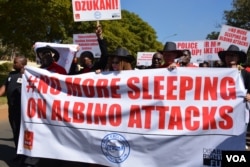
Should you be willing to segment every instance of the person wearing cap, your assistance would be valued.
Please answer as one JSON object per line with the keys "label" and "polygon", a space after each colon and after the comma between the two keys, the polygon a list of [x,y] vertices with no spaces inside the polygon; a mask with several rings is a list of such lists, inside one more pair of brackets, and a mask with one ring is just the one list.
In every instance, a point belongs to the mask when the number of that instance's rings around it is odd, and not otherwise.
{"label": "person wearing cap", "polygon": [[79,61],[81,66],[84,67],[77,73],[79,74],[96,71],[98,69],[104,70],[106,66],[108,60],[107,53],[107,47],[106,42],[103,38],[102,33],[102,29],[100,25],[98,25],[96,31],[97,38],[101,52],[101,56],[99,61],[94,62],[94,56],[92,52],[90,51],[85,51],[80,54]]}
{"label": "person wearing cap", "polygon": [[163,50],[159,51],[162,55],[163,53],[164,63],[162,66],[162,67],[171,68],[171,69],[176,67],[177,66],[178,66],[175,62],[176,59],[180,58],[183,54],[183,52],[182,51],[177,49],[176,44],[177,43],[171,42],[166,42],[164,46]]}
{"label": "person wearing cap", "polygon": [[135,59],[133,55],[131,55],[127,49],[122,47],[118,47],[114,52],[113,54],[109,55],[109,61],[107,66],[107,70],[110,71],[116,71],[129,70],[133,70],[132,64]]}
{"label": "person wearing cap", "polygon": [[232,67],[236,68],[239,66],[237,65],[244,64],[246,62],[247,56],[245,52],[241,51],[240,50],[238,46],[234,45],[230,45],[227,50],[221,51],[218,52],[218,55],[221,61],[224,63],[225,67]]}
{"label": "person wearing cap", "polygon": [[[235,68],[239,69],[242,76],[245,87],[247,91],[247,95],[245,96],[245,100],[248,102],[250,102],[250,73],[243,68],[241,68],[240,64],[244,64],[246,62],[247,56],[245,52],[241,51],[240,50],[238,46],[234,45],[230,45],[228,49],[227,50],[218,52],[218,55],[221,61],[224,63],[225,67],[231,68]],[[248,123],[247,132],[247,139],[249,138],[250,140],[250,126]],[[250,141],[246,140],[246,148],[250,147]]]}
{"label": "person wearing cap", "polygon": [[58,59],[60,55],[59,55],[58,51],[57,51],[53,48],[49,46],[45,46],[45,47],[38,48],[36,51],[41,64],[40,68],[47,69],[49,71],[57,73],[66,75],[67,73],[65,69],[63,67],[56,63],[54,58],[52,58],[56,56]]}

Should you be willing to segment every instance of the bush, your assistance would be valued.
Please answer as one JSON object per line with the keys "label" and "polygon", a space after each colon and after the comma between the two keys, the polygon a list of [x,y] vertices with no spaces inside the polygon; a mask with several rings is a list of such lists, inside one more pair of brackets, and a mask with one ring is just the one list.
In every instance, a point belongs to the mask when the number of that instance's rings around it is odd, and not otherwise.
{"label": "bush", "polygon": [[6,78],[7,78],[7,74],[0,74],[0,86],[2,86],[3,85]]}
{"label": "bush", "polygon": [[13,64],[8,62],[5,63],[1,64],[0,65],[0,70],[1,74],[6,74],[10,72],[13,68]]}

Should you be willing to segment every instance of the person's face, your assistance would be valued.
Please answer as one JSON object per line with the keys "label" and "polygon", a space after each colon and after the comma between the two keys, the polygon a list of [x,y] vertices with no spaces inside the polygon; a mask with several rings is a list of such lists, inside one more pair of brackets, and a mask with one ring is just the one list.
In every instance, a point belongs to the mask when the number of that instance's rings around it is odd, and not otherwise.
{"label": "person's face", "polygon": [[118,57],[114,57],[111,62],[111,64],[113,71],[120,71],[121,70],[120,67],[120,59]]}
{"label": "person's face", "polygon": [[186,51],[183,51],[183,54],[180,58],[180,62],[187,64],[189,63],[191,59],[191,55],[188,55],[190,54]]}
{"label": "person's face", "polygon": [[22,60],[20,58],[16,57],[15,56],[13,63],[13,67],[16,71],[20,71],[24,66],[22,63]]}
{"label": "person's face", "polygon": [[163,58],[162,54],[158,53],[154,54],[154,55],[152,59],[152,67],[156,68],[160,68],[162,64]]}
{"label": "person's face", "polygon": [[47,52],[43,53],[40,55],[41,68],[45,68],[50,66],[54,61],[54,60],[51,53]]}
{"label": "person's face", "polygon": [[85,66],[91,66],[93,64],[92,60],[88,57],[83,55],[81,59],[82,65]]}
{"label": "person's face", "polygon": [[225,56],[225,62],[227,67],[236,68],[237,68],[237,64],[239,60],[239,55],[232,53],[227,53]]}
{"label": "person's face", "polygon": [[222,67],[223,66],[223,62],[221,61],[216,61],[215,63],[215,67]]}
{"label": "person's face", "polygon": [[203,63],[203,67],[208,67],[208,64],[207,63]]}
{"label": "person's face", "polygon": [[175,52],[164,52],[163,54],[164,60],[166,65],[170,65],[170,64],[174,63],[175,60],[178,56],[179,55]]}

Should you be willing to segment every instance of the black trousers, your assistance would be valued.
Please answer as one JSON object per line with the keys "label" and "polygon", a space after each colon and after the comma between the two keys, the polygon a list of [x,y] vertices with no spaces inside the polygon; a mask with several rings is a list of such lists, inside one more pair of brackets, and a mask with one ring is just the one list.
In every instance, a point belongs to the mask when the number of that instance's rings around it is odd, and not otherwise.
{"label": "black trousers", "polygon": [[16,151],[18,146],[18,141],[20,132],[20,128],[21,118],[19,115],[9,115],[9,121],[13,134],[14,141],[15,147]]}

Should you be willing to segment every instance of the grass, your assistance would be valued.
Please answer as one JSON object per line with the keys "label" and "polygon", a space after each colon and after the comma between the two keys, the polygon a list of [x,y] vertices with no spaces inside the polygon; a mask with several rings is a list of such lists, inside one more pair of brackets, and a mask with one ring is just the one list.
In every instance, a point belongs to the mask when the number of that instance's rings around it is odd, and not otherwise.
{"label": "grass", "polygon": [[1,96],[0,99],[0,105],[8,104],[7,103],[7,97],[5,96]]}
{"label": "grass", "polygon": [[[4,80],[6,79],[7,75],[8,74],[0,74],[0,85],[1,87],[3,83],[4,85]],[[0,98],[0,105],[7,104],[7,99],[6,95],[2,96]]]}

